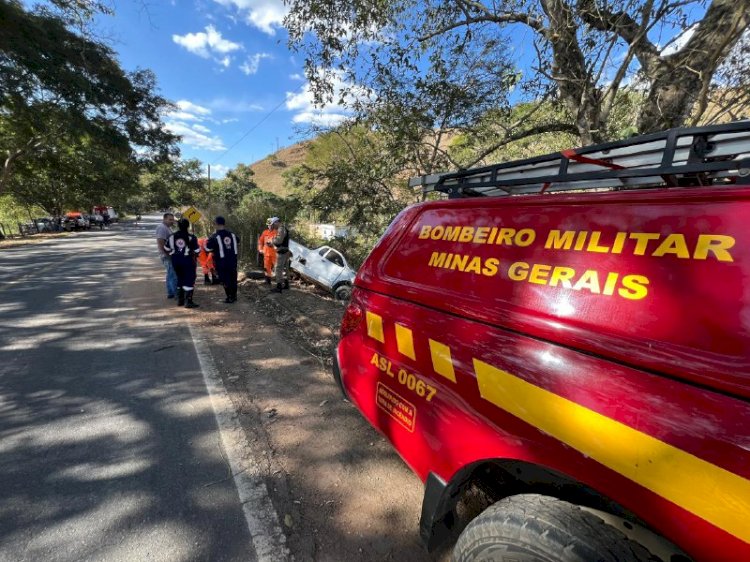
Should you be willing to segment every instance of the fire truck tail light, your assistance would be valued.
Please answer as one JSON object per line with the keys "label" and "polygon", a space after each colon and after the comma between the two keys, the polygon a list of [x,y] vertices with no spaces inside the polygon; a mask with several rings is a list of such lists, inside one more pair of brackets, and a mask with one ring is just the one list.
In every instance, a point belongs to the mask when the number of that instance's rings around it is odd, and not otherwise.
{"label": "fire truck tail light", "polygon": [[362,306],[356,301],[353,298],[347,307],[343,317],[340,332],[340,337],[342,338],[348,334],[356,330],[362,321],[365,315]]}

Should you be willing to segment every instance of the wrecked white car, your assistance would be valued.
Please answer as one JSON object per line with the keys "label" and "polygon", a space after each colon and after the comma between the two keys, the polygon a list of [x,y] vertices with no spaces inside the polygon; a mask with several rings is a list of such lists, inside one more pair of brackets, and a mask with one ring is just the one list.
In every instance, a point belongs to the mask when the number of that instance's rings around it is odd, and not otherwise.
{"label": "wrecked white car", "polygon": [[337,299],[346,300],[351,296],[352,286],[356,271],[349,267],[342,253],[328,246],[323,246],[313,249],[308,248],[290,239],[290,250],[293,255],[290,266],[292,270],[305,279],[331,292]]}

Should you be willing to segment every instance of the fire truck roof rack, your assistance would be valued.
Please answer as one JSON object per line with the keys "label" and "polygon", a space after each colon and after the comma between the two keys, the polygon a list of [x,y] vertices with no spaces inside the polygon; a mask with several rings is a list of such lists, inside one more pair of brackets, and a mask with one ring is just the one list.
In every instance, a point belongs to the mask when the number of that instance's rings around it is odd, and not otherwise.
{"label": "fire truck roof rack", "polygon": [[411,178],[408,185],[413,188],[421,188],[424,193],[435,191],[447,193],[450,198],[482,196],[503,196],[576,190],[617,190],[660,187],[677,187],[750,183],[750,119],[725,124],[690,128],[678,128],[619,141],[567,150],[538,157],[496,164],[478,168]]}

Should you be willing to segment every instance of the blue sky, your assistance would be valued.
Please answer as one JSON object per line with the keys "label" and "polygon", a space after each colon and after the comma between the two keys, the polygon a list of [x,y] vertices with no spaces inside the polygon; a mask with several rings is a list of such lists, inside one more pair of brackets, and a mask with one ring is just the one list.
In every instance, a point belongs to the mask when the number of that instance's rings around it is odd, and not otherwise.
{"label": "blue sky", "polygon": [[[335,125],[345,118],[344,110],[333,105],[321,110],[314,107],[308,85],[303,73],[303,58],[290,52],[286,47],[287,35],[282,26],[285,9],[282,0],[140,0],[113,3],[116,14],[97,19],[99,34],[111,43],[125,69],[148,68],[155,72],[162,95],[177,104],[178,110],[165,116],[166,127],[183,137],[181,148],[183,158],[197,158],[212,168],[212,177],[219,177],[239,163],[251,164],[283,147],[309,137],[310,124]],[[512,52],[520,69],[528,69],[534,55],[530,47],[534,35],[525,27],[513,26],[508,32]],[[666,42],[663,33],[652,30],[652,40],[662,45]],[[688,34],[673,49],[680,48]],[[674,36],[674,30],[667,30],[667,36]]]}
{"label": "blue sky", "polygon": [[[181,147],[183,158],[197,158],[206,164],[211,164],[212,176],[219,177],[238,163],[250,164],[276,151],[277,146],[287,146],[307,137],[311,122],[334,125],[344,117],[341,108],[329,107],[322,111],[313,107],[312,98],[303,75],[303,59],[291,53],[286,46],[287,35],[281,24],[285,11],[282,0],[146,0],[142,2],[116,2],[116,15],[98,18],[98,32],[111,43],[125,69],[148,68],[156,73],[161,94],[178,105],[180,109],[164,118],[169,129],[183,136]],[[239,141],[249,130],[257,126],[245,139]]]}

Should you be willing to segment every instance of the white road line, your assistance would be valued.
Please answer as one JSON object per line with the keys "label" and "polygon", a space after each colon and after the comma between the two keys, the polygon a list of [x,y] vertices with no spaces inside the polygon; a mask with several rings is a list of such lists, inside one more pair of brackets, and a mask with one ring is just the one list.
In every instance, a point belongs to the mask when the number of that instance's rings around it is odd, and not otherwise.
{"label": "white road line", "polygon": [[245,435],[216,367],[208,347],[193,327],[188,325],[207,389],[209,393],[222,440],[224,451],[229,462],[235,485],[237,489],[250,535],[259,561],[266,562],[286,561],[290,559],[285,537],[280,527],[278,517],[271,501],[258,464],[240,449],[240,444],[245,442]]}

